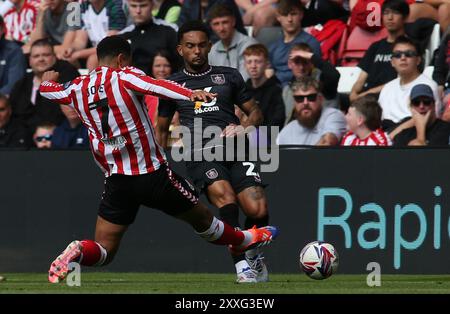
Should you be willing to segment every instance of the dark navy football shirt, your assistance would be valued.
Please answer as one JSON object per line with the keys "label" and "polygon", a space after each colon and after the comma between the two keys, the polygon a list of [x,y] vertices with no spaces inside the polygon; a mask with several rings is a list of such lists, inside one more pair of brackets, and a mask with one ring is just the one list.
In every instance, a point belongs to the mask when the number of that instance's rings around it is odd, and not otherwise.
{"label": "dark navy football shirt", "polygon": [[[217,126],[223,129],[228,125],[232,123],[239,125],[241,123],[235,113],[234,105],[241,107],[243,104],[251,99],[251,93],[247,88],[245,83],[239,71],[230,67],[212,66],[203,73],[190,73],[185,69],[169,77],[168,80],[174,81],[192,90],[204,90],[212,93],[216,93],[217,97],[209,103],[199,102],[194,102],[187,100],[173,100],[161,99],[159,103],[158,112],[159,116],[170,118],[177,111],[179,112],[180,124],[189,128],[191,132],[191,139],[197,139],[201,138],[204,146],[211,138],[203,138],[199,133],[209,126]],[[201,130],[195,130],[198,135],[194,137],[194,118],[201,118],[201,122],[202,126]],[[191,148],[195,144],[195,140],[191,140]]]}

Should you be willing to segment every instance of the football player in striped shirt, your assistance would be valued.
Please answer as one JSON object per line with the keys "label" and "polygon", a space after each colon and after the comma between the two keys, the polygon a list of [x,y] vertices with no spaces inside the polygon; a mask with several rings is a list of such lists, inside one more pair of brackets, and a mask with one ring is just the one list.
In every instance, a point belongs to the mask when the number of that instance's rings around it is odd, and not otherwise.
{"label": "football player in striped shirt", "polygon": [[388,134],[381,129],[381,119],[382,109],[375,97],[369,96],[364,96],[353,102],[350,106],[346,115],[347,126],[349,130],[344,136],[341,142],[341,146],[391,146],[392,142]]}
{"label": "football player in striped shirt", "polygon": [[88,130],[91,149],[95,160],[106,176],[104,190],[99,208],[95,234],[95,240],[74,240],[50,265],[48,280],[54,284],[65,278],[69,271],[69,263],[74,262],[89,266],[101,266],[111,262],[119,247],[120,242],[129,225],[133,224],[140,205],[161,210],[167,214],[191,224],[197,234],[211,243],[229,246],[230,250],[239,253],[271,243],[277,234],[277,228],[269,226],[242,231],[236,230],[227,224],[214,217],[207,207],[199,202],[195,189],[187,180],[173,172],[168,165],[164,152],[155,140],[154,133],[142,95],[150,94],[168,98],[207,102],[212,100],[216,95],[202,91],[193,91],[170,81],[158,80],[145,76],[143,72],[134,68],[127,67],[131,62],[131,47],[126,40],[118,36],[104,38],[97,46],[98,67],[89,73],[63,85],[55,82],[59,73],[52,71],[45,73],[40,88],[41,95],[58,103],[73,107]]}

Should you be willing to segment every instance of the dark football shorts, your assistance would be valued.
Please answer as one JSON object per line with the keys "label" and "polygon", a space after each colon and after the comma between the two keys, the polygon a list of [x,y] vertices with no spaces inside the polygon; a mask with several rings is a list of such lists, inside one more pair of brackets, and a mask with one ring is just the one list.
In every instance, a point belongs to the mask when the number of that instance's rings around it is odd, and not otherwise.
{"label": "dark football shorts", "polygon": [[98,215],[108,221],[115,224],[122,225],[128,225],[133,223],[141,205],[160,210],[171,216],[176,216],[193,208],[198,202],[198,194],[193,186],[185,179],[174,172],[166,165],[162,165],[158,170],[147,174],[134,176],[115,174],[106,178],[101,202],[99,208]]}
{"label": "dark football shorts", "polygon": [[258,162],[240,161],[197,161],[186,162],[186,166],[188,175],[193,181],[198,190],[203,191],[210,185],[216,181],[224,180],[229,181],[234,191],[237,195],[246,188],[254,186],[265,186],[262,182],[259,172],[259,166]]}

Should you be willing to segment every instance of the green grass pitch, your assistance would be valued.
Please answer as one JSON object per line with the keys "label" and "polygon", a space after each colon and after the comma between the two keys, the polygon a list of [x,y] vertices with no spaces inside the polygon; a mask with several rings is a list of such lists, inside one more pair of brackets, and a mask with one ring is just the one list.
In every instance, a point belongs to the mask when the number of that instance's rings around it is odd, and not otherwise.
{"label": "green grass pitch", "polygon": [[310,279],[303,274],[271,274],[271,281],[267,283],[251,284],[234,284],[235,276],[232,274],[162,273],[135,273],[87,272],[81,274],[81,287],[68,287],[66,283],[54,284],[48,284],[45,273],[38,274],[34,273],[12,273],[0,274],[6,279],[0,282],[0,293],[109,293],[184,294],[208,294],[212,293],[241,294],[314,294],[368,294],[379,293],[400,294],[404,293],[413,294],[450,294],[450,275],[381,275],[381,287],[368,287],[366,283],[366,275],[334,275],[326,280],[318,281]]}

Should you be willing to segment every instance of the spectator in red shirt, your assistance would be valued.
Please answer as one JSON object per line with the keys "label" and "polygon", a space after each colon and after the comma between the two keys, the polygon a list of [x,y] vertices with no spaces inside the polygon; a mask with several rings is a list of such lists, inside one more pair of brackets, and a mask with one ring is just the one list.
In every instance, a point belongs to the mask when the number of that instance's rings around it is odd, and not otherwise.
{"label": "spectator in red shirt", "polygon": [[13,40],[21,44],[25,44],[29,41],[31,32],[35,29],[38,11],[37,9],[39,2],[30,0],[9,0],[15,5],[5,13],[4,18],[5,23],[6,27],[6,39]]}
{"label": "spectator in red shirt", "polygon": [[391,146],[392,143],[389,137],[381,128],[381,119],[382,109],[374,96],[363,96],[351,104],[346,115],[346,119],[348,131],[344,136],[341,142],[341,146]]}

